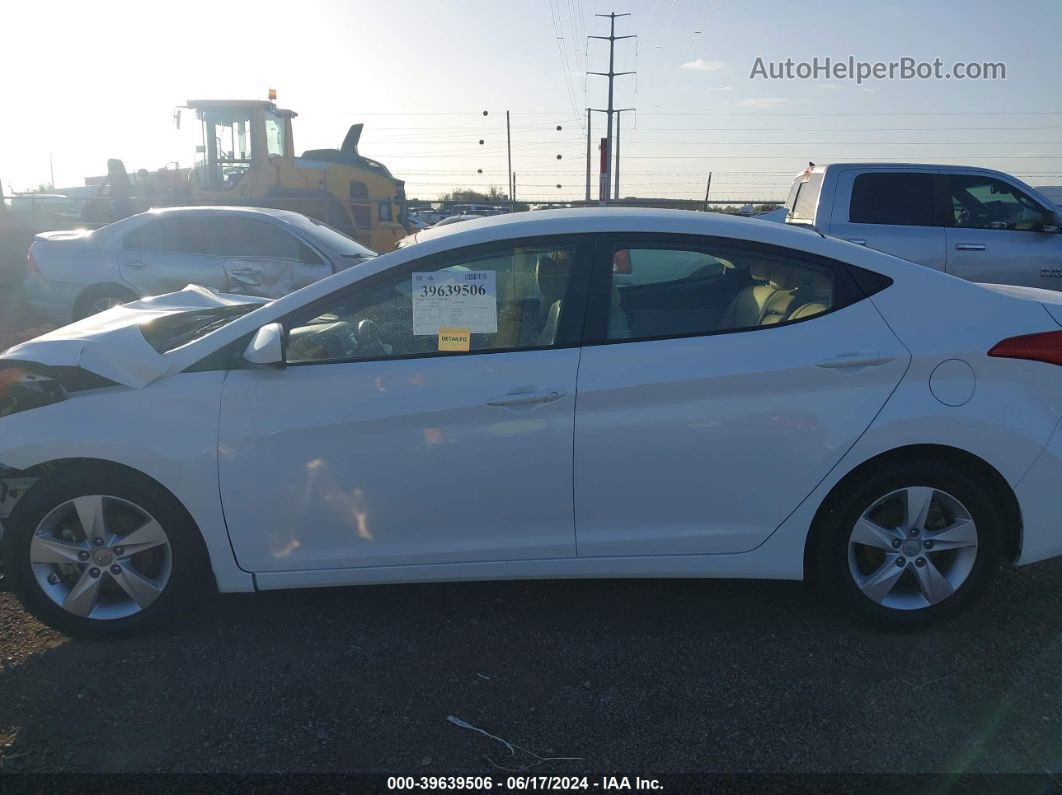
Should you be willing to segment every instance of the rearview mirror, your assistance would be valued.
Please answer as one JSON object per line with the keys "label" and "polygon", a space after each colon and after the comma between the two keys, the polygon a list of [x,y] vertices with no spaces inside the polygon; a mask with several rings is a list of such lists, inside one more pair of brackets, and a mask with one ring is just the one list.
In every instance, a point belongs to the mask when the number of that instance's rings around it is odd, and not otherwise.
{"label": "rearview mirror", "polygon": [[281,323],[275,322],[261,327],[247,346],[243,354],[244,360],[253,365],[262,366],[283,367],[285,363],[284,354],[284,330]]}
{"label": "rearview mirror", "polygon": [[1057,212],[1052,210],[1045,210],[1042,216],[1042,224],[1039,231],[1050,233],[1058,232],[1062,226],[1062,220]]}

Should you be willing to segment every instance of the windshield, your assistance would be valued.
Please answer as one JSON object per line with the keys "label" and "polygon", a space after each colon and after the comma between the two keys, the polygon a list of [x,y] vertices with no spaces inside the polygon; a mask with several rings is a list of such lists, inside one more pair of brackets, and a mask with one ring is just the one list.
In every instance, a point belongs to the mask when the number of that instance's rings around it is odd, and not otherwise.
{"label": "windshield", "polygon": [[262,306],[262,304],[254,303],[203,310],[197,310],[156,318],[141,325],[140,330],[146,341],[159,353],[165,353],[202,337],[226,325],[236,319]]}

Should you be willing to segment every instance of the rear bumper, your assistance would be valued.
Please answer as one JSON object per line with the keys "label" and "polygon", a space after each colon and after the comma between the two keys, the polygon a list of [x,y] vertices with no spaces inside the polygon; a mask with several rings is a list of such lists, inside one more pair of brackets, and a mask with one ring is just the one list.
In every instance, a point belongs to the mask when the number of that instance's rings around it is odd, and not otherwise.
{"label": "rear bumper", "polygon": [[1014,490],[1021,510],[1023,527],[1021,551],[1016,564],[1022,565],[1062,555],[1062,422],[1055,428],[1046,446],[1027,473],[1020,479]]}
{"label": "rear bumper", "polygon": [[73,322],[74,306],[77,299],[86,286],[81,283],[53,282],[44,279],[38,274],[29,274],[22,284],[23,295],[26,305],[35,315],[42,320],[63,325]]}

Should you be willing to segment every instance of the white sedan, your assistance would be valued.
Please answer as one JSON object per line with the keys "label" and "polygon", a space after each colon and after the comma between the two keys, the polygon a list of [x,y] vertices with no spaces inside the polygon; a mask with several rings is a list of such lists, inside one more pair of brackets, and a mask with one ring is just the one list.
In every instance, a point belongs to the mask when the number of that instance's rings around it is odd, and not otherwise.
{"label": "white sedan", "polygon": [[690,212],[594,209],[525,213],[472,221],[419,234],[418,242],[268,303],[193,288],[116,308],[13,348],[0,356],[0,479],[11,494],[2,551],[13,588],[29,612],[66,633],[106,637],[143,629],[186,607],[195,590],[243,591],[390,582],[561,577],[727,577],[812,579],[857,615],[893,624],[923,624],[957,610],[981,593],[1004,561],[1024,564],[1062,554],[1062,368],[1062,294],[1025,288],[976,285],[855,245],[782,225]]}

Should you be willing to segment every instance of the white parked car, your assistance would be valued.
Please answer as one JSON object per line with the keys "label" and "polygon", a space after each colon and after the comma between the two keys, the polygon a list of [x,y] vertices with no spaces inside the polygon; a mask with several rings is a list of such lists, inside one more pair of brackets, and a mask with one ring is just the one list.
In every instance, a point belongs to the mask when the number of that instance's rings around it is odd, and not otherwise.
{"label": "white parked car", "polygon": [[521,213],[422,232],[418,242],[265,304],[193,289],[122,306],[15,347],[0,355],[0,479],[27,488],[4,521],[3,553],[15,593],[40,620],[71,634],[111,636],[146,628],[183,608],[192,592],[214,584],[223,592],[390,582],[561,577],[731,577],[813,579],[858,615],[895,624],[928,623],[978,597],[1003,560],[1023,564],[1062,554],[1059,487],[1062,473],[1062,295],[1043,290],[976,285],[872,250],[781,225],[701,213],[610,208]]}
{"label": "white parked car", "polygon": [[374,252],[319,221],[295,212],[265,208],[192,206],[155,209],[126,218],[96,230],[55,231],[38,234],[29,249],[28,274],[22,286],[28,305],[44,318],[64,324],[140,297],[164,294],[195,284],[219,291],[276,298],[374,256]]}

